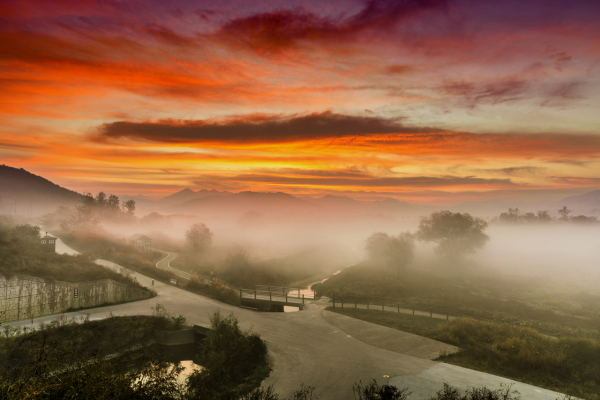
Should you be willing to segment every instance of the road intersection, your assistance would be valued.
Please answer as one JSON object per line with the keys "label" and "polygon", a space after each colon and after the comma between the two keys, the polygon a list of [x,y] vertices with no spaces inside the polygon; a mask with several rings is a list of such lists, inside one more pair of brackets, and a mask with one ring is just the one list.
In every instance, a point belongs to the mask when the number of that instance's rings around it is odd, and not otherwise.
{"label": "road intersection", "polygon": [[[521,398],[531,400],[553,400],[559,397],[559,393],[488,374],[434,361],[441,351],[453,351],[453,346],[326,311],[327,303],[318,301],[309,301],[302,312],[288,313],[266,313],[247,310],[226,304],[156,281],[152,288],[158,294],[154,298],[136,302],[107,306],[65,314],[69,317],[89,314],[90,319],[104,318],[110,315],[130,315],[149,314],[156,304],[160,304],[176,315],[183,314],[190,324],[208,325],[210,315],[219,309],[224,314],[234,313],[243,329],[251,328],[267,342],[272,372],[264,384],[274,386],[275,391],[285,398],[300,387],[301,383],[315,387],[315,393],[321,400],[341,400],[352,399],[352,385],[360,380],[365,383],[375,379],[380,383],[390,383],[400,388],[408,387],[413,394],[408,398],[412,400],[428,399],[441,389],[444,382],[460,389],[484,386],[493,389],[499,388],[501,384],[510,384],[521,393]],[[151,287],[151,278],[135,273],[131,274],[144,286]],[[58,241],[57,252],[72,254],[77,252]],[[5,324],[15,326],[31,326],[32,322],[28,320]],[[98,259],[99,264],[114,268],[121,268],[115,263]],[[52,318],[47,316],[34,320],[33,325]]]}

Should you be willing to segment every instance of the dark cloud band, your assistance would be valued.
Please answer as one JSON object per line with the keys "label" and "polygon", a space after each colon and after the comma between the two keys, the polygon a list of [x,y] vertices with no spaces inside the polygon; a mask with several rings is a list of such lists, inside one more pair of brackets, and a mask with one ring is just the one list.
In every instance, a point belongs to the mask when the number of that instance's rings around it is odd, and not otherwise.
{"label": "dark cloud band", "polygon": [[204,142],[252,143],[274,143],[345,137],[357,135],[363,136],[376,134],[421,133],[441,132],[431,128],[412,128],[403,126],[398,119],[388,119],[376,117],[352,116],[325,112],[291,117],[250,115],[221,121],[209,121],[205,120],[187,121],[166,120],[155,122],[134,122],[120,121],[102,125],[97,139],[105,139],[126,138],[169,143]]}

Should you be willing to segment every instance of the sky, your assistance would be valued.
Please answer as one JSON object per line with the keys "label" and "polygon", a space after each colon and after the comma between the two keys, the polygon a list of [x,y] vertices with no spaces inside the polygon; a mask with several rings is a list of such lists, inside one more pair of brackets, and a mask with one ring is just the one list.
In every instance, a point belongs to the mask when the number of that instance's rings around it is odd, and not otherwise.
{"label": "sky", "polygon": [[388,197],[424,204],[451,204],[468,200],[510,199],[529,202],[556,199],[600,189],[600,2],[587,0],[556,1],[550,0],[394,0],[271,1],[227,0],[198,1],[0,0],[0,163],[23,168],[75,191],[110,192],[159,198],[184,188],[238,191],[282,191],[298,195],[347,195],[362,200]]}

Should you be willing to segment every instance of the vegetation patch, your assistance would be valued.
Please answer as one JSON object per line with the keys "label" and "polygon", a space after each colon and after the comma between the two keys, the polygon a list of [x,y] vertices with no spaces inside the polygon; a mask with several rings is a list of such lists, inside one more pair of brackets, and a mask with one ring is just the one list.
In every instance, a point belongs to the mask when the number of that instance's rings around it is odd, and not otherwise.
{"label": "vegetation patch", "polygon": [[218,310],[211,317],[211,330],[200,346],[200,359],[203,369],[195,372],[189,377],[188,386],[189,394],[192,398],[200,400],[221,400],[236,399],[248,395],[260,386],[261,382],[268,376],[271,370],[267,360],[267,347],[258,334],[241,330],[236,319],[232,314],[226,317],[222,316]]}
{"label": "vegetation patch", "polygon": [[138,282],[113,270],[94,263],[88,254],[73,256],[44,251],[39,245],[40,232],[39,227],[28,225],[16,225],[9,219],[5,217],[0,217],[0,274],[8,278],[17,274],[37,277],[53,281],[79,282],[103,279],[109,279],[136,287],[141,287]]}
{"label": "vegetation patch", "polygon": [[189,281],[184,285],[184,289],[189,291],[233,305],[239,305],[240,303],[238,292],[232,289],[222,282],[215,280],[205,283],[197,278],[192,276]]}
{"label": "vegetation patch", "polygon": [[178,252],[179,257],[170,263],[173,268],[196,273],[202,277],[211,277],[211,273],[216,277],[237,288],[252,288],[256,285],[293,286],[301,282],[310,283],[323,278],[325,273],[333,273],[343,266],[347,265],[345,260],[340,260],[335,250],[325,246],[308,248],[297,251],[287,256],[265,260],[255,260],[245,250],[238,248],[222,248],[216,247],[206,248],[201,251],[193,251],[193,244],[189,243],[187,247]]}
{"label": "vegetation patch", "polygon": [[579,397],[592,400],[600,399],[600,341],[588,338],[572,337],[557,339],[540,334],[533,329],[517,326],[478,321],[468,318],[461,318],[449,321],[437,320],[425,317],[364,310],[330,308],[328,310],[370,322],[413,333],[456,346],[462,349],[456,353],[440,357],[441,361],[494,374]]}
{"label": "vegetation patch", "polygon": [[166,283],[170,282],[171,277],[178,279],[177,276],[167,271],[156,268],[156,263],[166,256],[164,253],[156,251],[143,251],[132,245],[128,244],[125,240],[121,240],[101,230],[72,230],[70,231],[63,231],[58,234],[66,244],[91,257],[104,259],[110,261],[154,279]]}
{"label": "vegetation patch", "polygon": [[38,330],[18,335],[12,328],[5,328],[5,335],[0,340],[0,399],[165,399],[253,399],[258,400],[267,397],[259,397],[273,392],[258,389],[262,381],[270,373],[266,345],[257,334],[240,330],[235,316],[222,317],[218,311],[211,318],[211,332],[199,347],[202,369],[193,373],[185,383],[178,383],[179,367],[172,368],[156,350],[147,346],[153,337],[154,331],[179,330],[186,319],[181,316],[175,317],[158,304],[153,310],[153,316],[111,317],[101,321],[78,320],[61,318],[43,326]]}
{"label": "vegetation patch", "polygon": [[[168,284],[173,277],[181,282],[182,278],[170,272],[157,268],[156,263],[165,257],[164,253],[157,251],[143,251],[131,245],[126,242],[99,230],[82,230],[78,231],[61,232],[60,236],[66,243],[84,254],[82,258],[86,256],[108,260],[149,277]],[[193,277],[182,284],[183,289],[233,305],[239,305],[239,296],[236,291],[219,281],[213,281],[207,285],[197,278]]]}
{"label": "vegetation patch", "polygon": [[[430,309],[451,310],[451,316],[467,316],[492,322],[508,322],[530,327],[550,335],[586,336],[599,339],[600,321],[598,315],[600,304],[600,297],[580,292],[570,295],[562,293],[555,293],[554,299],[564,299],[563,303],[554,303],[549,308],[546,303],[548,295],[541,297],[531,294],[527,301],[515,299],[517,293],[531,292],[532,283],[527,281],[518,282],[486,274],[471,274],[467,277],[460,274],[438,274],[428,271],[420,271],[409,269],[401,271],[368,260],[362,263],[347,268],[323,282],[312,286],[318,296],[335,297],[337,301],[343,300],[348,303],[369,301],[373,304],[385,304],[391,306],[415,307],[425,311]],[[572,307],[573,302],[580,306]]]}

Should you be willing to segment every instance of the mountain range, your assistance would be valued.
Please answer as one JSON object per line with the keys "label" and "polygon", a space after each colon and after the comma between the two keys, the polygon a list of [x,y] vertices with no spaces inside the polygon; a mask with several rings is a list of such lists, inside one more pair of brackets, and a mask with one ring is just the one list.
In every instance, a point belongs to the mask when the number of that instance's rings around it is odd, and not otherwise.
{"label": "mountain range", "polygon": [[[518,207],[525,211],[548,210],[554,215],[563,205],[575,211],[573,215],[583,213],[600,214],[600,189],[580,195],[567,197],[557,202],[520,203],[498,200],[472,201],[448,207],[413,204],[393,198],[386,198],[374,201],[359,201],[348,196],[326,195],[321,197],[297,196],[281,192],[259,192],[245,191],[237,193],[233,192],[201,189],[196,191],[187,188],[157,200],[142,196],[120,195],[121,200],[134,199],[137,204],[137,215],[143,215],[154,211],[163,214],[212,215],[230,216],[236,218],[250,212],[271,215],[338,215],[342,216],[357,215],[400,215],[413,216],[426,215],[437,210],[448,209],[453,211],[468,212],[481,216],[495,216],[511,207]],[[42,177],[30,173],[24,170],[0,165],[0,214],[14,214],[16,204],[17,215],[38,215],[54,210],[58,205],[70,206],[80,201],[81,195],[75,192],[59,186]]]}

